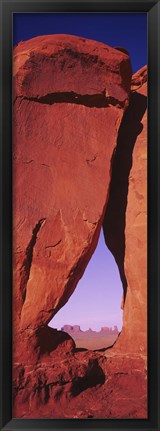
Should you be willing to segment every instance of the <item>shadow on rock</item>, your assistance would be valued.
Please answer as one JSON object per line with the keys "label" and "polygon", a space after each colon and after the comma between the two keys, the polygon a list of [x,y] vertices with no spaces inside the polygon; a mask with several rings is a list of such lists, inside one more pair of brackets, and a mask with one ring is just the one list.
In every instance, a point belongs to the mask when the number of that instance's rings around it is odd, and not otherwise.
{"label": "shadow on rock", "polygon": [[103,226],[105,241],[107,246],[113,255],[118,266],[123,287],[124,295],[124,301],[127,293],[127,282],[124,269],[125,243],[125,224],[127,201],[129,176],[132,165],[132,155],[137,137],[141,132],[143,128],[141,121],[146,110],[147,106],[147,97],[136,92],[131,94],[129,107],[126,110],[119,129],[117,142],[117,146],[113,154],[111,164],[111,178],[109,192],[109,197],[103,222]]}
{"label": "shadow on rock", "polygon": [[99,364],[97,359],[93,359],[89,360],[88,368],[85,375],[82,377],[78,377],[73,383],[71,389],[71,395],[74,397],[78,395],[82,392],[89,388],[95,387],[95,386],[99,385],[103,385],[105,382],[105,375],[102,369]]}
{"label": "shadow on rock", "polygon": [[41,330],[37,333],[38,343],[39,347],[40,345],[40,355],[50,354],[55,350],[58,348],[63,350],[62,354],[64,350],[67,351],[73,352],[75,348],[75,343],[71,336],[63,331],[59,331],[50,327],[46,326],[46,327],[39,329]]}

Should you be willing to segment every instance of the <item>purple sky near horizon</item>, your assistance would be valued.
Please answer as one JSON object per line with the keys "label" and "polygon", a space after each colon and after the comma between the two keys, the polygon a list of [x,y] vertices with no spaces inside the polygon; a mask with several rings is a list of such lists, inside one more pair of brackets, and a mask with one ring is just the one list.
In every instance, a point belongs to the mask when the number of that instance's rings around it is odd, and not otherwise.
{"label": "purple sky near horizon", "polygon": [[113,256],[108,249],[105,243],[102,228],[99,239],[99,240],[95,251],[86,269],[84,274],[78,283],[77,287],[65,306],[58,312],[49,324],[49,326],[59,329],[66,324],[74,325],[76,324],[80,325],[82,330],[86,330],[90,327],[94,330],[99,331],[103,325],[112,327],[117,324],[119,330],[121,330],[122,322],[122,311],[120,307],[123,293],[122,286],[117,265]]}
{"label": "purple sky near horizon", "polygon": [[[15,13],[13,19],[13,46],[21,41],[29,39],[39,35],[56,34],[71,34],[96,40],[107,44],[114,47],[119,46],[126,48],[130,55],[132,65],[133,73],[135,72],[147,63],[147,13],[78,13]],[[57,314],[50,323],[50,326],[60,328],[65,324],[79,324],[83,330],[91,328],[97,331],[103,326],[112,326],[117,325],[120,331],[122,324],[122,311],[120,307],[122,296],[122,285],[120,280],[118,268],[112,255],[107,248],[104,241],[103,232],[101,231],[99,241],[96,249],[88,265],[82,278],[79,282],[74,292],[68,302]]]}

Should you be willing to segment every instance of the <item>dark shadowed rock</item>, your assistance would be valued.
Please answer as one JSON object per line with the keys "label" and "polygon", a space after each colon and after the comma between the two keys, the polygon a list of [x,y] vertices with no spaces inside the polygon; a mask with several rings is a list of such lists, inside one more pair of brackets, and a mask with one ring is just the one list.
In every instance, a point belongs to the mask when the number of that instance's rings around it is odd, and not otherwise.
{"label": "dark shadowed rock", "polygon": [[129,178],[127,203],[126,212],[125,239],[125,250],[124,265],[127,282],[127,292],[124,310],[123,327],[122,332],[115,347],[123,351],[131,352],[147,354],[147,67],[144,67],[133,76],[132,82],[132,108],[131,108],[134,119],[138,113],[140,114],[139,123],[139,130],[134,145],[132,156],[132,163]]}
{"label": "dark shadowed rock", "polygon": [[124,309],[123,326],[122,331],[114,347],[123,352],[133,352],[146,354],[147,346],[147,110],[147,69],[145,66],[132,77],[132,89],[129,106],[124,115],[119,131],[117,145],[112,162],[112,174],[109,193],[109,198],[103,224],[104,232],[106,243],[113,254],[118,265],[124,290],[124,296],[123,305]]}

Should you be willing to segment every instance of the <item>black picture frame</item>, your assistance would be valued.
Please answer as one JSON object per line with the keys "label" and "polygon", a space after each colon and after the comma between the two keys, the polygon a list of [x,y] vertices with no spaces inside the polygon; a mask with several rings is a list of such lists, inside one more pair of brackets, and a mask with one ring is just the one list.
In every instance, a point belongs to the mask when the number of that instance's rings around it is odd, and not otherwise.
{"label": "black picture frame", "polygon": [[[1,280],[0,299],[1,309],[0,313],[1,325],[0,333],[1,341],[0,365],[1,385],[0,395],[1,417],[1,429],[6,431],[19,430],[60,430],[81,430],[92,431],[107,430],[156,431],[160,430],[160,391],[160,371],[158,367],[160,363],[160,296],[158,288],[160,279],[160,265],[159,258],[160,234],[158,217],[160,213],[160,199],[158,193],[160,182],[160,132],[158,118],[160,111],[160,72],[160,52],[158,52],[158,42],[160,42],[160,0],[136,0],[89,1],[79,1],[69,2],[65,0],[55,2],[51,0],[46,1],[40,0],[0,0],[1,14],[0,27],[1,31],[0,44],[1,61],[0,70],[0,92],[2,96],[0,102],[1,127],[0,166],[1,179],[0,184],[0,202],[1,206],[0,219],[0,250]],[[148,16],[148,64],[149,68],[148,89],[148,223],[148,338],[148,419],[40,419],[12,419],[12,14],[15,12],[146,12]]]}

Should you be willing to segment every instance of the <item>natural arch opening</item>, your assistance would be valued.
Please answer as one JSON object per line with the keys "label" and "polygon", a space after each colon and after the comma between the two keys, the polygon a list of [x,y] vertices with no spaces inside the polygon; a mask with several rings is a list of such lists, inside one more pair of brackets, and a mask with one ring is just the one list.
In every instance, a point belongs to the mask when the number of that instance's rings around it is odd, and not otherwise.
{"label": "natural arch opening", "polygon": [[118,268],[113,256],[106,246],[103,231],[101,228],[99,240],[95,251],[87,267],[74,292],[68,301],[54,317],[50,322],[49,326],[55,329],[62,330],[72,336],[76,344],[76,348],[84,348],[92,350],[96,350],[106,348],[114,344],[122,327],[122,314],[121,305],[123,290]]}
{"label": "natural arch opening", "polygon": [[[114,151],[111,163],[111,178],[108,197],[108,200],[103,222],[103,227],[104,237],[101,230],[100,238],[95,251],[84,273],[71,297],[67,303],[55,316],[50,323],[49,326],[59,329],[63,328],[69,333],[76,342],[77,347],[84,347],[95,350],[109,347],[115,342],[122,325],[122,312],[120,306],[124,304],[127,292],[127,282],[124,268],[125,246],[125,225],[129,175],[132,164],[132,154],[137,136],[142,130],[141,120],[146,108],[146,97],[138,94],[132,93],[130,99],[130,104],[125,113],[119,129],[116,151]],[[106,339],[100,343],[102,332],[100,327],[111,327],[118,326],[117,334],[105,334],[105,336],[114,335],[114,338],[107,344]],[[109,273],[114,268],[113,274],[117,277],[114,287],[113,286],[114,282],[108,291],[106,287],[110,285]],[[110,310],[114,310],[116,318],[112,321],[107,321],[107,305]],[[95,341],[97,337],[97,342],[94,344],[85,343],[88,337],[91,341],[92,332],[95,332]],[[115,298],[118,303],[118,310],[111,305],[113,291],[115,294]],[[92,316],[101,316],[102,321],[96,326]],[[89,316],[90,312],[92,317],[88,321],[84,321],[84,317]],[[117,324],[116,320],[121,315],[121,321]],[[103,276],[103,288],[99,283]],[[104,261],[99,259],[99,255],[104,257]],[[99,301],[101,301],[101,305],[98,312]],[[94,292],[100,292],[94,297]],[[103,306],[104,308],[104,320],[103,317]],[[96,283],[95,288],[91,287]],[[138,103],[139,110],[136,109]],[[101,264],[104,265],[102,269]]]}

